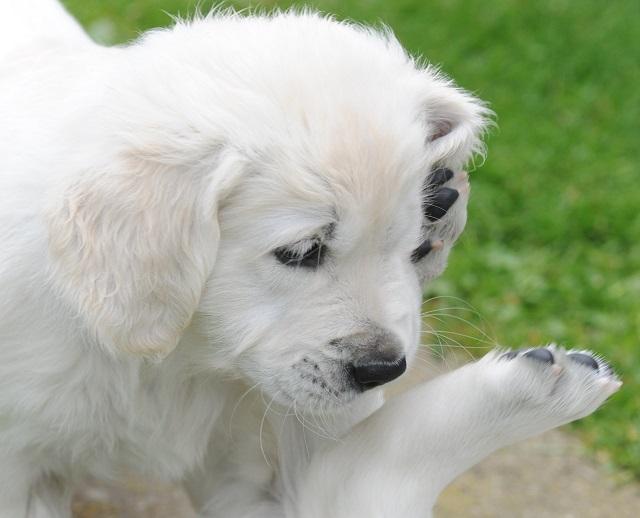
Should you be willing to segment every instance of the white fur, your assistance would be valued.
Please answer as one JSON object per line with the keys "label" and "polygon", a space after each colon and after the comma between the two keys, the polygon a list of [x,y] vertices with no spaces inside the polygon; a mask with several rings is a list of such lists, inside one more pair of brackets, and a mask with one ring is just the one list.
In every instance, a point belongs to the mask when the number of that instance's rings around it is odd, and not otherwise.
{"label": "white fur", "polygon": [[[508,362],[491,356],[383,404],[379,388],[360,396],[348,382],[344,367],[368,350],[364,337],[382,329],[410,360],[419,341],[421,284],[443,272],[449,251],[464,226],[469,185],[461,172],[450,183],[462,196],[440,223],[422,222],[423,183],[435,163],[459,170],[480,147],[488,110],[431,68],[418,66],[390,33],[337,22],[310,12],[252,16],[222,12],[147,34],[130,47],[103,48],[93,44],[57,4],[48,0],[3,1],[0,40],[0,298],[0,518],[66,516],[72,484],[88,475],[109,478],[130,470],[184,482],[196,506],[207,516],[324,518],[426,516],[440,490],[459,472],[500,446],[589,413],[617,386],[615,381],[566,362],[561,374],[521,357]],[[314,236],[325,241],[331,253],[318,270],[295,269],[278,263],[272,251],[285,245],[306,249]],[[444,243],[415,266],[408,258],[425,237]],[[349,346],[329,345],[347,336]]]}

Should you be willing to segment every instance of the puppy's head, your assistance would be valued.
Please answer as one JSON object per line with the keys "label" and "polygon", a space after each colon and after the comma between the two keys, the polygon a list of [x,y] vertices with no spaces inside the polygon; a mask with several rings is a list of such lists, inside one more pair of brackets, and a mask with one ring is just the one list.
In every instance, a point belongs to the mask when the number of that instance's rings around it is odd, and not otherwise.
{"label": "puppy's head", "polygon": [[208,19],[147,37],[138,48],[130,49],[131,83],[113,90],[118,92],[117,158],[70,183],[51,212],[50,223],[54,279],[63,296],[73,301],[104,347],[136,354],[165,356],[177,345],[190,322],[207,341],[195,354],[202,366],[230,371],[258,385],[279,402],[308,408],[342,403],[403,373],[419,342],[421,293],[428,266],[412,254],[424,240],[423,192],[427,176],[435,165],[459,168],[478,150],[487,112],[481,104],[430,69],[417,66],[391,35],[342,24],[316,16],[287,14],[269,18],[218,17]]}

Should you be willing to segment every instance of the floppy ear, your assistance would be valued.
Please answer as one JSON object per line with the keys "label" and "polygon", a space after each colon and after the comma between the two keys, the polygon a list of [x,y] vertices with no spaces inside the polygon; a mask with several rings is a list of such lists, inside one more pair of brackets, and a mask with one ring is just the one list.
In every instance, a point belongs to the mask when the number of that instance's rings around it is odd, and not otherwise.
{"label": "floppy ear", "polygon": [[434,162],[441,162],[455,168],[461,167],[475,154],[484,155],[484,146],[482,142],[482,136],[490,123],[493,112],[486,107],[480,100],[448,83],[438,79],[428,90],[428,95],[423,104],[426,117],[427,131],[427,145]]}
{"label": "floppy ear", "polygon": [[48,224],[53,283],[65,300],[69,301],[94,332],[102,346],[112,353],[122,351],[147,357],[162,358],[174,348],[198,305],[205,282],[215,262],[219,236],[216,214],[219,201],[240,174],[240,162],[230,155],[223,156],[214,167],[196,169],[158,163],[135,156],[128,156],[99,171],[87,171],[66,185],[48,214]]}

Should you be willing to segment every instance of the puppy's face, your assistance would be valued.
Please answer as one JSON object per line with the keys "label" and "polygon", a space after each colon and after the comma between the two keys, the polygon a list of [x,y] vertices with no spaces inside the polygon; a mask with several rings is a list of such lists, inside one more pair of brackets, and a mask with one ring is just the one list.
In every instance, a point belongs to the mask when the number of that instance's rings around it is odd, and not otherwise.
{"label": "puppy's face", "polygon": [[427,174],[422,132],[414,126],[404,133],[402,141],[394,142],[392,135],[359,135],[355,140],[341,132],[324,157],[306,164],[282,156],[275,162],[264,161],[227,202],[220,212],[221,240],[215,268],[209,283],[202,309],[209,323],[208,332],[216,345],[215,355],[235,359],[235,365],[253,383],[257,383],[277,401],[302,407],[345,402],[367,389],[400,376],[418,346],[421,287],[418,269],[410,256],[420,244],[423,223],[422,186]]}
{"label": "puppy's face", "polygon": [[208,283],[201,309],[205,330],[215,347],[210,350],[210,361],[227,368],[229,358],[239,373],[280,403],[310,410],[344,404],[364,391],[397,378],[412,359],[419,343],[422,284],[430,266],[419,250],[426,240],[425,187],[433,166],[425,136],[425,125],[408,104],[403,111],[388,113],[386,122],[368,114],[335,115],[332,131],[309,132],[297,142],[284,142],[276,154],[262,153],[239,189],[223,203],[220,213],[221,239],[215,268]]}

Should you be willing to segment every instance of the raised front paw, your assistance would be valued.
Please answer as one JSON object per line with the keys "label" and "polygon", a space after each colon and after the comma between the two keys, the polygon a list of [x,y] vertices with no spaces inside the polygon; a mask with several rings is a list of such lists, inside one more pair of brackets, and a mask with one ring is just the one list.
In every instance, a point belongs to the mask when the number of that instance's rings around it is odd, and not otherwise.
{"label": "raised front paw", "polygon": [[415,250],[412,256],[413,262],[417,264],[425,281],[440,275],[445,268],[448,255],[453,245],[463,231],[467,217],[467,206],[470,190],[467,173],[463,171],[456,172],[446,168],[434,169],[428,178],[424,190],[423,213],[424,211],[423,244]]}
{"label": "raised front paw", "polygon": [[509,401],[509,407],[515,412],[520,412],[531,420],[530,426],[541,426],[545,429],[557,426],[587,416],[597,409],[605,400],[620,388],[622,384],[608,363],[592,352],[581,350],[568,350],[552,345],[540,348],[527,348],[489,356],[491,364],[489,372],[504,398]]}

